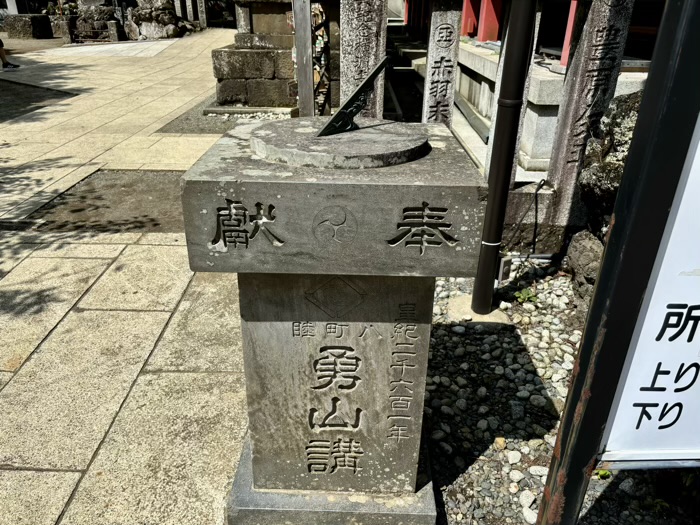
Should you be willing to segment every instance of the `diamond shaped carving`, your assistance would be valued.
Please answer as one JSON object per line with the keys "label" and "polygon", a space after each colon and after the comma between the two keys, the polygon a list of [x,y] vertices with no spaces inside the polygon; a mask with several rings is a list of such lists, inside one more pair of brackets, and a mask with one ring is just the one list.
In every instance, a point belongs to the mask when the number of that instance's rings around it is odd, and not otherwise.
{"label": "diamond shaped carving", "polygon": [[306,299],[332,318],[338,318],[348,312],[362,303],[366,294],[357,284],[354,284],[340,277],[335,276],[324,283],[314,290],[310,292],[305,293]]}

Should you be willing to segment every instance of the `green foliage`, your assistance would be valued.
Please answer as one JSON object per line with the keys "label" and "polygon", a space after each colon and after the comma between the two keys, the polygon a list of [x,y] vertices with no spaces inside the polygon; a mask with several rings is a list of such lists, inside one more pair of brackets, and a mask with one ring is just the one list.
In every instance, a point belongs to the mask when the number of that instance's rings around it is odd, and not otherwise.
{"label": "green foliage", "polygon": [[604,480],[608,479],[612,476],[612,472],[608,470],[602,469],[598,469],[594,471],[594,475],[595,473],[599,479]]}
{"label": "green foliage", "polygon": [[526,287],[519,291],[514,294],[516,298],[520,303],[533,302],[537,302],[537,297],[535,293],[531,289]]}

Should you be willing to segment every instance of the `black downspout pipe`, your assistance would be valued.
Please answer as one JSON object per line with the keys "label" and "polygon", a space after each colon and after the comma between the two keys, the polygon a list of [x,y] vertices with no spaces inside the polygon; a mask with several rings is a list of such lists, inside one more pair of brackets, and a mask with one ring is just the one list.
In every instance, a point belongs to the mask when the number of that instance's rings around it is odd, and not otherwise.
{"label": "black downspout pipe", "polygon": [[531,59],[536,15],[536,0],[515,0],[511,5],[502,76],[498,102],[498,109],[493,139],[493,148],[489,168],[488,195],[479,260],[472,301],[472,310],[479,314],[488,314],[491,310],[503,232],[507,203],[525,85]]}

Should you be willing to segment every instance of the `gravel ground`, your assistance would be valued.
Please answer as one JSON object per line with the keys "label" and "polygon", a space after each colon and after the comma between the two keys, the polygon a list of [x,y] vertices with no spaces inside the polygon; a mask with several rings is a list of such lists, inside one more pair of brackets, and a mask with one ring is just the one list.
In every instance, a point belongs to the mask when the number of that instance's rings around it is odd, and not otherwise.
{"label": "gravel ground", "polygon": [[[539,267],[529,263],[514,266],[517,276],[502,289],[500,309],[508,315],[512,324],[470,322],[460,298],[471,291],[471,281],[464,279],[441,279],[437,281],[425,411],[434,481],[440,486],[446,515],[441,516],[442,523],[466,525],[534,524],[545,482],[576,352],[582,336],[581,314],[576,312],[570,275],[555,268]],[[667,503],[658,492],[658,478],[663,472],[645,472],[615,473],[606,480],[595,478],[590,484],[581,520],[581,525],[642,523],[695,524],[681,509]],[[535,297],[521,304],[513,293],[529,287]]]}

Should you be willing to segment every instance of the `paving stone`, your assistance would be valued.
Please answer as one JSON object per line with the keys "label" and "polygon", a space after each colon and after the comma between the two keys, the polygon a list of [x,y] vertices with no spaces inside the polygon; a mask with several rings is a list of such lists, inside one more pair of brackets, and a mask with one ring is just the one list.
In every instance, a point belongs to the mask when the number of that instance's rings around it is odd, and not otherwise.
{"label": "paving stone", "polygon": [[80,308],[91,309],[160,310],[170,310],[174,309],[192,275],[188,264],[186,247],[133,245],[128,247],[79,304]]}
{"label": "paving stone", "polygon": [[78,490],[63,520],[61,525],[123,525],[146,524],[171,525],[195,525],[224,523],[224,502],[228,485],[233,477],[240,452],[247,421],[246,417],[244,383],[241,375],[220,373],[213,374],[166,373],[141,375]]}
{"label": "paving stone", "polygon": [[104,435],[168,319],[168,314],[161,312],[114,312],[86,311],[70,313],[0,394],[0,409],[3,430],[0,434],[0,464],[29,468],[84,469]]}
{"label": "paving stone", "polygon": [[142,235],[137,244],[154,245],[185,246],[186,246],[185,233],[161,233],[155,232],[153,233],[146,233]]}
{"label": "paving stone", "polygon": [[9,372],[0,372],[0,389],[6,385],[10,380],[13,376],[13,373]]}
{"label": "paving stone", "polygon": [[215,273],[198,273],[193,279],[147,366],[148,369],[207,371],[224,371],[243,372],[241,333],[237,280],[235,274]]}
{"label": "paving stone", "polygon": [[0,370],[11,371],[17,370],[34,349],[96,279],[110,262],[106,260],[88,259],[59,259],[27,258],[0,282]]}
{"label": "paving stone", "polygon": [[112,259],[117,257],[124,248],[124,245],[104,244],[78,244],[57,243],[53,244],[39,245],[31,255],[32,258],[36,257],[47,258],[85,258]]}
{"label": "paving stone", "polygon": [[17,265],[27,257],[37,246],[26,244],[4,243],[0,245],[0,279],[6,275]]}
{"label": "paving stone", "polygon": [[80,472],[47,472],[0,470],[0,501],[2,508],[0,515],[0,525],[54,525],[63,508],[80,477]]}

